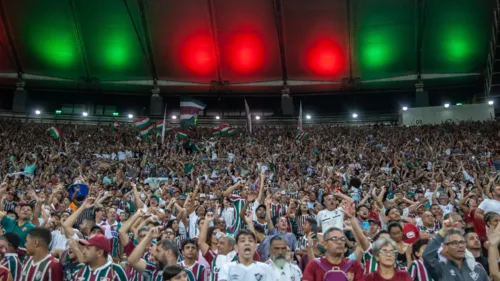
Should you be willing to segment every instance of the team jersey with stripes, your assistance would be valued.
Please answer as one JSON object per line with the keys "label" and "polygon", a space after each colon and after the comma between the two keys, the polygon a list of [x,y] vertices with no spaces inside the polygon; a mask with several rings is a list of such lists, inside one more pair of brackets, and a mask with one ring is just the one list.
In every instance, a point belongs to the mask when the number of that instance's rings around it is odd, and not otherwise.
{"label": "team jersey with stripes", "polygon": [[5,200],[4,203],[4,210],[2,210],[6,212],[10,211],[14,211],[16,206],[19,203],[14,201],[9,201]]}
{"label": "team jersey with stripes", "polygon": [[27,257],[23,265],[21,275],[17,280],[20,281],[54,281],[63,279],[62,267],[59,261],[55,258],[48,254],[45,258],[40,261],[35,263],[32,257]]}
{"label": "team jersey with stripes", "polygon": [[244,206],[245,204],[245,200],[243,199],[238,195],[233,194],[229,196],[229,202],[233,205],[235,210],[234,215],[233,225],[231,226],[230,227],[230,233],[235,233],[239,231],[241,227],[241,223],[242,223],[240,216],[240,212]]}
{"label": "team jersey with stripes", "polygon": [[237,261],[238,258],[236,252],[234,251],[231,252],[226,255],[218,254],[213,251],[214,250],[209,249],[206,254],[203,255],[203,256],[209,264],[211,273],[210,276],[210,281],[218,281],[218,274],[222,266],[227,263],[233,261]]}
{"label": "team jersey with stripes", "polygon": [[207,281],[207,275],[208,271],[206,270],[205,266],[195,261],[194,264],[188,267],[185,263],[184,261],[183,261],[178,264],[180,265],[186,270],[188,278],[188,281]]}
{"label": "team jersey with stripes", "polygon": [[111,256],[114,257],[118,257],[119,255],[120,246],[118,233],[121,227],[121,223],[117,221],[116,221],[112,224],[107,224],[105,227],[105,235],[111,242]]}
{"label": "team jersey with stripes", "polygon": [[414,260],[411,264],[409,270],[410,275],[413,281],[433,281],[433,279],[429,276],[427,271],[422,261],[418,260]]}
{"label": "team jersey with stripes", "polygon": [[14,281],[19,279],[21,275],[22,265],[19,259],[17,254],[13,253],[6,253],[3,259],[1,264],[7,268],[10,272]]}
{"label": "team jersey with stripes", "polygon": [[142,273],[145,279],[142,280],[158,281],[162,281],[163,277],[163,273],[162,269],[158,270],[157,265],[154,263],[150,262],[146,262],[146,268],[144,272]]}
{"label": "team jersey with stripes", "polygon": [[103,280],[110,281],[127,281],[127,277],[123,268],[119,265],[111,262],[107,262],[107,263],[100,267],[94,270],[91,269],[89,265],[82,264],[78,265],[77,269],[73,276],[73,281],[99,281]]}

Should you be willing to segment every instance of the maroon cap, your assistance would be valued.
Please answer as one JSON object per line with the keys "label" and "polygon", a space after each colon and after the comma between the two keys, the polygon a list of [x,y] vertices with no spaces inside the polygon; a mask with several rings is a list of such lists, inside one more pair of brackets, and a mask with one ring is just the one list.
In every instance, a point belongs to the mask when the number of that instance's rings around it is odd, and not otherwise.
{"label": "maroon cap", "polygon": [[79,240],[79,243],[88,246],[95,246],[103,250],[107,253],[110,253],[111,249],[111,245],[110,240],[103,235],[99,234],[97,234],[93,236],[88,240]]}

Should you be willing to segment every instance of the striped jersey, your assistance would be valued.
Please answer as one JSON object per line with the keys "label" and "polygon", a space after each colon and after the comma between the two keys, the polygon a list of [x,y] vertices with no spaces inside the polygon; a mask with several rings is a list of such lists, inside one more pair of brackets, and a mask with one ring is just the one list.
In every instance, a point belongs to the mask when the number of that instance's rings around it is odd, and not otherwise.
{"label": "striped jersey", "polygon": [[16,281],[48,281],[63,280],[62,266],[57,259],[48,254],[45,258],[40,261],[35,263],[32,257],[27,257],[24,262],[22,269],[21,276]]}
{"label": "striped jersey", "polygon": [[19,259],[17,254],[13,253],[5,253],[4,257],[1,263],[1,265],[2,265],[9,269],[10,272],[13,278],[13,280],[17,280],[19,279],[21,275],[22,265]]}
{"label": "striped jersey", "polygon": [[145,279],[142,280],[158,281],[162,281],[163,279],[163,271],[162,269],[158,270],[157,265],[154,263],[150,262],[146,262],[146,268],[144,272],[142,273]]}
{"label": "striped jersey", "polygon": [[181,266],[185,269],[188,277],[188,281],[208,281],[207,279],[207,275],[208,271],[206,270],[204,265],[201,264],[196,261],[190,267],[186,266],[184,261],[183,261],[178,264]]}
{"label": "striped jersey", "polygon": [[16,206],[19,203],[14,201],[9,201],[5,200],[4,203],[4,210],[2,210],[6,212],[9,211],[14,211]]}
{"label": "striped jersey", "polygon": [[[368,250],[364,252],[363,257],[364,262],[365,266],[365,274],[376,272],[378,268],[378,263],[373,255],[372,249],[372,245]],[[394,266],[394,267],[398,269],[404,270],[406,271],[407,270],[406,266],[401,265],[397,260]]]}
{"label": "striped jersey", "polygon": [[99,281],[103,280],[110,281],[127,281],[127,278],[125,272],[121,266],[112,262],[108,261],[107,263],[100,267],[95,270],[92,270],[89,265],[82,264],[78,265],[77,269],[73,276],[73,281]]}
{"label": "striped jersey", "polygon": [[[210,281],[218,281],[218,274],[223,265],[227,263],[232,261],[236,261],[238,259],[237,255],[235,251],[233,251],[227,254],[228,255],[216,254],[213,250],[209,249],[206,254],[203,255],[203,256],[209,264],[211,270]],[[298,281],[300,280],[295,280]]]}
{"label": "striped jersey", "polygon": [[[125,269],[127,277],[129,281],[147,281],[146,276],[142,273],[138,271],[132,266],[128,264]],[[132,253],[138,243],[134,240],[130,239],[128,244],[124,247],[124,252],[127,257]],[[150,258],[150,249],[144,253],[142,257],[146,262],[153,262]],[[151,247],[155,244],[157,243],[152,243]]]}
{"label": "striped jersey", "polygon": [[307,239],[306,235],[302,236],[297,240],[296,250],[301,250],[307,248]]}
{"label": "striped jersey", "polygon": [[0,281],[15,281],[12,276],[9,270],[9,269],[4,266],[0,266]]}
{"label": "striped jersey", "polygon": [[414,260],[411,264],[409,270],[410,275],[413,281],[432,281],[433,279],[429,276],[427,271],[422,261],[418,260]]}
{"label": "striped jersey", "polygon": [[305,223],[307,218],[309,217],[315,219],[316,219],[314,215],[301,215],[296,218],[297,228],[297,234],[300,235],[304,235],[303,227]]}
{"label": "striped jersey", "polygon": [[118,231],[119,231],[121,227],[121,223],[117,221],[116,220],[113,224],[109,224],[109,222],[104,226],[105,230],[105,235],[111,242],[111,256],[114,257],[118,257],[119,255],[120,246],[119,239]]}
{"label": "striped jersey", "polygon": [[284,204],[279,204],[281,203],[276,204],[272,203],[271,206],[271,216],[272,218],[279,217],[286,215],[287,211],[287,206]]}

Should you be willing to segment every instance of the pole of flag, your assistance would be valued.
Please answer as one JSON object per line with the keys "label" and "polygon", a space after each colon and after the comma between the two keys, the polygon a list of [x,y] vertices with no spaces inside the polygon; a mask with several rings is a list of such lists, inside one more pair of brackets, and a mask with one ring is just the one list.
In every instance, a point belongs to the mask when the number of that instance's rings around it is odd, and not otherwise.
{"label": "pole of flag", "polygon": [[299,112],[298,125],[298,130],[302,131],[303,127],[302,126],[302,120],[303,122],[302,115],[302,101],[300,101],[300,108]]}
{"label": "pole of flag", "polygon": [[163,120],[162,135],[162,144],[164,144],[165,138],[166,121],[167,104],[168,103],[165,103],[164,116]]}

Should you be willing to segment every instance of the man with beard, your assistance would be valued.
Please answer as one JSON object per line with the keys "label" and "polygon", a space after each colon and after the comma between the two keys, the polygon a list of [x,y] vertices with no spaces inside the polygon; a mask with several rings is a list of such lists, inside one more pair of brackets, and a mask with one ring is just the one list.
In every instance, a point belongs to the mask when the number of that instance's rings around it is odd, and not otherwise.
{"label": "man with beard", "polygon": [[155,250],[151,253],[157,263],[149,262],[142,258],[143,254],[150,246],[154,239],[161,237],[160,227],[154,227],[149,230],[147,234],[138,245],[137,245],[128,258],[128,262],[130,266],[134,267],[137,271],[142,273],[144,277],[147,277],[147,280],[156,281],[162,281],[163,268],[168,265],[176,265],[178,257],[178,248],[174,241],[167,240],[163,240],[155,246]]}
{"label": "man with beard", "polygon": [[256,251],[257,245],[256,237],[254,233],[248,230],[240,230],[236,238],[236,242],[238,253],[238,260],[223,265],[219,272],[218,277],[218,281],[248,281],[252,280],[265,281],[275,281],[278,279],[273,270],[267,264],[254,261],[254,255]]}
{"label": "man with beard", "polygon": [[488,259],[482,255],[482,250],[481,241],[477,233],[473,232],[469,232],[464,235],[464,238],[466,242],[466,248],[472,255],[475,259],[475,261],[481,264],[489,275],[489,272]]}
{"label": "man with beard", "polygon": [[79,243],[83,245],[82,254],[84,264],[80,264],[75,271],[73,278],[74,281],[84,280],[89,281],[111,280],[112,281],[126,281],[127,279],[125,272],[120,265],[113,263],[108,257],[111,251],[110,241],[104,235],[96,234],[88,240],[80,240]]}
{"label": "man with beard", "polygon": [[322,281],[326,273],[325,268],[330,269],[337,266],[339,269],[347,268],[345,272],[344,272],[349,280],[354,281],[359,281],[364,280],[363,270],[359,262],[355,260],[349,260],[343,257],[346,251],[346,242],[347,240],[342,229],[333,227],[326,230],[323,235],[323,244],[326,249],[325,257],[323,257],[316,261],[308,263],[304,271],[303,281]]}
{"label": "man with beard", "polygon": [[[257,207],[256,212],[256,216],[257,220],[255,222],[254,220],[254,225],[258,225],[262,227],[264,230],[265,235],[268,235],[269,231],[269,226],[266,215],[266,204],[262,204]],[[244,222],[245,219],[246,213],[246,211],[249,204],[249,203],[248,200],[244,207],[240,212],[240,216]]]}
{"label": "man with beard", "polygon": [[200,264],[197,260],[197,254],[199,250],[195,239],[187,239],[182,242],[181,249],[184,260],[178,264],[185,268],[188,274],[188,281],[207,281],[207,272],[204,265]]}
{"label": "man with beard", "polygon": [[298,266],[294,265],[287,261],[287,246],[283,238],[279,236],[275,236],[271,239],[270,248],[270,259],[266,263],[274,270],[275,274],[279,279],[277,280],[284,281],[298,281],[302,280],[302,273]]}

